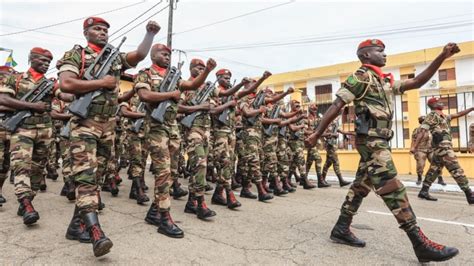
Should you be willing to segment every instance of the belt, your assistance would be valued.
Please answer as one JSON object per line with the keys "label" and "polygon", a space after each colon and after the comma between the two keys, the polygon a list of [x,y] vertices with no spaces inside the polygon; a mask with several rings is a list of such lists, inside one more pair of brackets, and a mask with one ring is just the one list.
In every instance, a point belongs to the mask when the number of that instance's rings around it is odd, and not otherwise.
{"label": "belt", "polygon": [[391,129],[392,125],[392,121],[386,120],[370,119],[370,128],[386,128]]}
{"label": "belt", "polygon": [[95,104],[91,104],[89,107],[89,116],[100,115],[105,115],[110,116],[115,115],[117,108],[118,107],[113,105]]}
{"label": "belt", "polygon": [[52,121],[50,116],[37,116],[39,117],[34,116],[32,117],[26,118],[23,124],[30,125],[42,124],[51,123],[51,121]]}

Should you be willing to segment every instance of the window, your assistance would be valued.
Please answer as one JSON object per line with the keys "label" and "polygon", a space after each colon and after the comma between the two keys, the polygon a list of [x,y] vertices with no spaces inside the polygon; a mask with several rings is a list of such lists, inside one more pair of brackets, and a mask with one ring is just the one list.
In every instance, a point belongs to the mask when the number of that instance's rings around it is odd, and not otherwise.
{"label": "window", "polygon": [[354,121],[355,117],[355,110],[353,105],[345,107],[342,116],[342,123],[352,123]]}
{"label": "window", "polygon": [[449,69],[445,69],[439,70],[438,75],[439,73],[439,81],[455,80],[456,78],[455,72],[455,68],[451,68]]}
{"label": "window", "polygon": [[325,104],[318,104],[318,113],[325,115],[324,114],[329,108],[332,104],[333,103],[327,103]]}
{"label": "window", "polygon": [[402,75],[400,76],[401,80],[405,80],[414,78],[415,77],[414,73],[410,73],[412,74],[408,74]]}
{"label": "window", "polygon": [[406,140],[410,139],[410,135],[409,128],[403,128],[403,138]]}
{"label": "window", "polygon": [[332,84],[324,84],[326,85],[321,85],[315,86],[315,93],[316,95],[327,94],[332,94]]}
{"label": "window", "polygon": [[451,132],[452,138],[459,138],[459,128],[458,126],[454,126],[452,127],[451,128]]}
{"label": "window", "polygon": [[325,84],[327,85],[323,85],[315,86],[315,95],[316,103],[319,104],[325,104],[332,101],[332,84]]}
{"label": "window", "polygon": [[304,96],[307,96],[307,89],[305,86],[304,88],[300,88],[296,89],[296,91],[300,91],[301,93],[302,98],[304,98]]}
{"label": "window", "polygon": [[402,111],[404,112],[408,112],[408,102],[406,101],[402,101]]}

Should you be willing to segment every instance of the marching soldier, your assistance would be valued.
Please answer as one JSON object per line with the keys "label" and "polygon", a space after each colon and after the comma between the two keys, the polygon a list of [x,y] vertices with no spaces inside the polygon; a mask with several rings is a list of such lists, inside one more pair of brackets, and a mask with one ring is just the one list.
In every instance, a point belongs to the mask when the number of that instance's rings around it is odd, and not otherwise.
{"label": "marching soldier", "polygon": [[113,244],[111,240],[107,238],[101,228],[98,218],[97,212],[99,204],[98,184],[105,174],[107,163],[111,158],[114,143],[115,115],[118,103],[118,85],[120,76],[123,71],[136,65],[146,57],[156,33],[160,30],[160,26],[155,22],[150,21],[146,26],[147,32],[142,42],[135,51],[127,53],[120,53],[119,57],[113,62],[108,75],[96,80],[83,80],[82,78],[86,69],[94,62],[108,42],[108,30],[110,26],[108,22],[101,18],[91,17],[85,20],[83,24],[83,32],[88,44],[85,48],[75,44],[73,49],[65,53],[62,59],[58,61],[57,67],[59,71],[60,86],[62,91],[75,94],[78,96],[87,93],[102,90],[101,94],[93,99],[88,111],[87,118],[83,119],[76,115],[71,118],[70,147],[72,170],[71,176],[76,184],[76,205],[73,216],[66,235],[70,239],[79,239],[83,233],[80,224],[84,221],[86,229],[90,236],[93,247],[94,255],[98,257],[107,254],[110,250]]}
{"label": "marching soldier", "polygon": [[468,204],[474,204],[474,194],[470,188],[469,183],[457,159],[452,147],[452,137],[450,131],[450,121],[466,115],[473,111],[474,111],[474,107],[465,110],[455,114],[447,115],[443,113],[444,104],[440,100],[439,98],[430,98],[427,103],[431,111],[426,117],[421,126],[420,133],[415,141],[415,142],[411,151],[417,150],[420,142],[427,134],[431,133],[432,137],[432,144],[433,152],[430,167],[423,182],[423,186],[418,195],[419,198],[435,201],[438,200],[429,194],[429,189],[434,180],[440,175],[443,167],[446,167],[459,186],[464,192],[467,198]]}
{"label": "marching soldier", "polygon": [[318,138],[322,136],[328,126],[338,115],[344,106],[354,101],[356,120],[356,137],[357,149],[361,157],[355,180],[351,186],[341,209],[341,213],[338,220],[331,233],[331,239],[339,243],[359,247],[365,247],[365,242],[357,237],[351,232],[350,227],[352,220],[363,200],[372,188],[382,198],[387,206],[392,212],[400,226],[407,234],[413,246],[415,254],[420,262],[439,261],[449,260],[460,252],[455,248],[438,244],[428,239],[416,223],[416,217],[408,200],[406,189],[396,177],[398,175],[391,156],[389,141],[392,136],[391,124],[393,117],[393,97],[406,91],[419,88],[430,79],[444,61],[460,50],[454,42],[446,45],[438,57],[422,72],[414,78],[396,82],[391,74],[384,74],[381,69],[386,62],[385,46],[382,41],[375,39],[369,39],[359,44],[357,54],[362,65],[358,70],[348,77],[336,95],[336,99],[324,115],[314,133],[306,139],[307,145],[314,146]]}

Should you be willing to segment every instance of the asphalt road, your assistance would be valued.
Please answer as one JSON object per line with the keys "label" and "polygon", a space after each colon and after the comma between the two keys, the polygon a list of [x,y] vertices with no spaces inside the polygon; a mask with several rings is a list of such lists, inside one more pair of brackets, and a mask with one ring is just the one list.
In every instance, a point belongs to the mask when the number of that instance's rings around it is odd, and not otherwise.
{"label": "asphalt road", "polygon": [[[185,233],[184,239],[172,239],[157,233],[155,227],[144,222],[144,217],[149,206],[140,206],[127,198],[131,182],[125,179],[118,197],[112,198],[110,193],[104,192],[102,197],[107,207],[101,212],[100,219],[104,230],[114,243],[112,250],[108,255],[97,259],[93,255],[91,245],[68,240],[63,237],[73,212],[74,205],[58,195],[63,182],[48,182],[48,190],[35,198],[34,205],[41,217],[35,226],[26,227],[16,213],[18,203],[14,200],[13,185],[5,184],[4,195],[9,201],[0,208],[0,264],[142,264],[275,264],[326,264],[349,265],[386,264],[418,264],[409,241],[381,200],[372,193],[367,197],[353,223],[353,231],[359,237],[367,241],[366,248],[355,248],[333,243],[329,238],[329,234],[338,216],[340,207],[347,191],[334,184],[331,188],[307,190],[300,188],[296,192],[284,197],[277,197],[268,204],[238,197],[243,206],[239,210],[233,211],[221,206],[208,205],[218,213],[212,221],[200,221],[193,215],[183,213],[185,199],[172,201],[172,216]],[[428,237],[443,244],[455,246],[460,250],[460,254],[446,263],[457,265],[474,265],[474,206],[468,206],[462,193],[432,193],[439,198],[439,202],[428,202],[416,198],[417,190],[409,189],[409,196],[420,225]],[[152,184],[151,176],[147,176],[148,186]],[[210,203],[211,193],[206,198]]]}

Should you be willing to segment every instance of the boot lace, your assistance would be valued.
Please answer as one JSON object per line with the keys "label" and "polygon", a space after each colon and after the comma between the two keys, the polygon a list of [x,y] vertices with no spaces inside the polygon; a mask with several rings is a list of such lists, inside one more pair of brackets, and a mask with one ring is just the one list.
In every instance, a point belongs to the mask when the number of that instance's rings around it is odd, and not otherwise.
{"label": "boot lace", "polygon": [[427,238],[421,230],[421,228],[418,233],[418,234],[422,241],[425,246],[431,247],[438,250],[442,250],[444,247],[444,246],[433,241]]}
{"label": "boot lace", "polygon": [[235,203],[236,201],[235,195],[231,192],[230,192],[228,196],[228,198],[231,203]]}
{"label": "boot lace", "polygon": [[30,213],[30,212],[34,212],[35,211],[30,201],[28,200],[24,200],[23,203],[25,212]]}
{"label": "boot lace", "polygon": [[100,239],[102,236],[102,232],[100,228],[96,225],[93,225],[90,230],[91,230],[92,238],[96,240]]}

